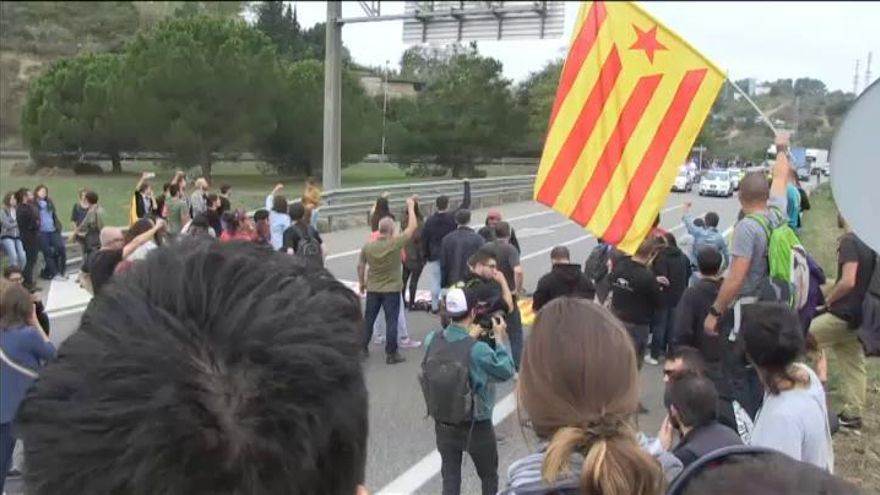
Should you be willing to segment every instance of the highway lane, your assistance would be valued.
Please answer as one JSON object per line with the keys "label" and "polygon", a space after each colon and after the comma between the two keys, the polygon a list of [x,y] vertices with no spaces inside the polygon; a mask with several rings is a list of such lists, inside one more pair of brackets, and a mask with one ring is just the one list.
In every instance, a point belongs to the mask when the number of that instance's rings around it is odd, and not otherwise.
{"label": "highway lane", "polygon": [[[403,350],[408,362],[395,366],[385,366],[380,349],[375,347],[371,357],[365,364],[365,375],[370,394],[370,427],[367,484],[371,492],[398,493],[440,493],[439,466],[431,456],[435,446],[432,421],[425,418],[424,404],[415,378],[424,349]],[[550,269],[549,252],[555,245],[566,244],[571,251],[574,262],[582,263],[596,242],[590,234],[555,212],[533,202],[506,204],[502,208],[505,220],[509,220],[516,230],[522,247],[527,290],[533,290],[539,278]],[[499,472],[503,484],[508,464],[519,456],[534,450],[536,443],[519,426],[511,393],[513,385],[509,383],[498,387],[498,397],[502,402],[498,412],[507,413],[497,428],[504,438],[499,447]],[[692,200],[694,214],[717,211],[724,229],[734,223],[739,208],[735,198],[702,198],[693,193],[672,193],[660,220],[662,225],[680,235],[681,202]],[[325,234],[325,241],[331,250],[326,266],[338,279],[356,281],[357,252],[369,233],[366,228]],[[642,430],[654,434],[662,418],[659,367],[645,366],[642,375],[642,397],[651,413],[640,418]],[[421,340],[438,325],[437,319],[425,313],[408,313],[408,325],[411,337]],[[74,332],[79,323],[80,314],[66,314],[53,318],[53,341],[60,342]],[[464,461],[462,493],[478,493],[478,480],[470,462]],[[474,211],[474,226],[484,222],[486,210]],[[425,272],[419,285],[426,290],[429,285],[429,275]]]}

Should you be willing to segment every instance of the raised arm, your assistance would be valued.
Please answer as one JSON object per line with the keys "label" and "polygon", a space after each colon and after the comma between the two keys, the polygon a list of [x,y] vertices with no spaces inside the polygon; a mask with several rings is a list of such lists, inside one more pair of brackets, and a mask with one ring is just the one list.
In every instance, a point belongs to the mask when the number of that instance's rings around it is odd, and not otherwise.
{"label": "raised arm", "polygon": [[408,240],[412,238],[418,226],[418,221],[415,212],[415,202],[418,196],[414,195],[406,199],[408,217],[407,218],[407,226],[401,235]]}
{"label": "raised arm", "polygon": [[161,219],[158,219],[153,227],[149,230],[139,235],[126,244],[122,251],[122,258],[125,259],[129,257],[134,251],[154,237],[156,233],[165,227],[165,221]]}
{"label": "raised arm", "polygon": [[274,196],[284,187],[282,183],[277,183],[274,187],[270,194],[266,198],[265,203],[265,207],[267,210],[271,210],[273,206],[274,200]]}
{"label": "raised arm", "polygon": [[790,171],[790,164],[788,158],[789,134],[784,132],[779,132],[776,136],[775,141],[777,154],[773,174],[770,192],[770,197],[786,197],[786,191],[787,183]]}
{"label": "raised arm", "polygon": [[461,203],[458,208],[458,210],[465,209],[470,209],[471,205],[471,193],[470,182],[467,178],[463,180],[464,184],[464,189],[463,198]]}

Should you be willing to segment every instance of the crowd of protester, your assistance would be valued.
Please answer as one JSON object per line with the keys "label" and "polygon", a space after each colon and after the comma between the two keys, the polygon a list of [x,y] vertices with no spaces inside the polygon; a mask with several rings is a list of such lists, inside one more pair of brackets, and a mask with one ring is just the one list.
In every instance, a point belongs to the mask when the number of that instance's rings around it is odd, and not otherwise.
{"label": "crowd of protester", "polygon": [[[526,340],[518,300],[525,296],[525,276],[514,228],[492,209],[479,232],[471,227],[470,184],[465,180],[462,203],[453,209],[447,196],[436,197],[427,216],[417,196],[408,197],[399,219],[391,210],[392,197],[380,195],[370,212],[370,234],[359,253],[356,293],[323,269],[327,250],[317,226],[321,190],[310,179],[301,198],[290,201],[279,183],[266,198],[264,208],[250,214],[231,208],[231,188],[197,178],[188,192],[186,176],[178,174],[155,195],[146,173],[132,192],[132,222],[126,230],[106,226],[96,192],[84,190],[71,215],[73,238],[83,246],[85,282],[95,296],[57,361],[31,274],[38,251],[46,258],[42,278],[64,277],[65,257],[61,223],[45,186],[5,195],[0,213],[4,248],[13,264],[4,271],[0,340],[3,352],[0,466],[5,477],[17,438],[23,442],[27,493],[280,493],[365,494],[368,412],[363,363],[372,343],[383,345],[387,366],[406,361],[403,350],[423,347],[418,383],[434,426],[444,495],[460,494],[463,453],[471,457],[484,495],[582,494],[621,495],[772,493],[859,493],[834,475],[832,436],[836,427],[860,430],[866,386],[861,307],[877,270],[876,255],[841,221],[838,280],[807,323],[789,301],[773,291],[769,246],[775,229],[801,227],[801,215],[791,216],[786,157],[781,153],[772,185],[761,175],[746,175],[738,192],[742,213],[728,247],[718,230],[718,214],[691,217],[688,204],[682,220],[690,239],[681,243],[657,223],[631,256],[600,240],[581,269],[563,245],[550,250],[550,270],[539,279],[531,302],[537,317]],[[536,449],[510,464],[503,484],[499,475],[498,437],[492,423],[496,384],[516,380],[520,415]],[[641,399],[639,373],[644,363],[662,368],[664,420],[658,432],[641,431],[637,417],[648,412]],[[829,409],[825,389],[824,353],[837,354],[845,405],[837,415]],[[440,326],[419,343],[407,333],[407,313],[421,308],[437,316]],[[421,301],[416,290],[423,275],[429,278],[430,296]],[[819,352],[818,373],[809,366],[808,346]]]}

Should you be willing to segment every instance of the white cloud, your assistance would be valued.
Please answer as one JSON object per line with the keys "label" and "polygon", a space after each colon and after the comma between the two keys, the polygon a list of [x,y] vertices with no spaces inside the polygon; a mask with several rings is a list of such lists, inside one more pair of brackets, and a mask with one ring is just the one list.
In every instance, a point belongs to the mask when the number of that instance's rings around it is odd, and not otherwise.
{"label": "white cloud", "polygon": [[[874,80],[880,73],[880,6],[879,2],[641,2],[643,7],[690,42],[736,79],[755,77],[762,81],[782,78],[813,77],[822,80],[832,89],[851,90],[855,59],[861,59],[860,86],[864,87],[865,58],[870,50],[874,53]],[[563,39],[525,41],[479,42],[480,52],[501,60],[506,75],[519,81],[532,71],[538,70],[548,61],[564,55],[580,2],[567,2],[566,7],[566,29]],[[406,47],[402,41],[402,20],[344,25],[343,41],[357,62],[372,66],[383,66],[388,59],[395,66]],[[296,1],[300,24],[307,27],[326,19],[326,2]],[[343,2],[343,17],[360,17],[364,15],[357,2]],[[381,2],[382,14],[403,13],[403,2]]]}

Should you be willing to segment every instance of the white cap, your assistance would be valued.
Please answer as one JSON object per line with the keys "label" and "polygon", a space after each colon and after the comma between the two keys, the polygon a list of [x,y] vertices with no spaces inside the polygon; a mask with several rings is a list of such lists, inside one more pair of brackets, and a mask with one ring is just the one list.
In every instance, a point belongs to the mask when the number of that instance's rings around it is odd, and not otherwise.
{"label": "white cap", "polygon": [[463,290],[459,288],[453,288],[448,291],[446,295],[446,312],[451,315],[461,315],[466,314],[469,310],[466,296]]}

